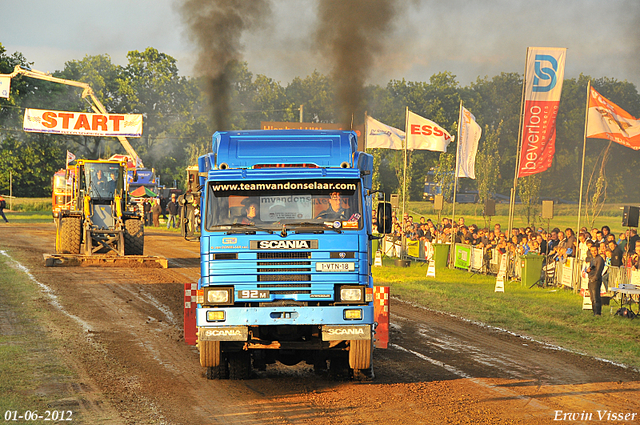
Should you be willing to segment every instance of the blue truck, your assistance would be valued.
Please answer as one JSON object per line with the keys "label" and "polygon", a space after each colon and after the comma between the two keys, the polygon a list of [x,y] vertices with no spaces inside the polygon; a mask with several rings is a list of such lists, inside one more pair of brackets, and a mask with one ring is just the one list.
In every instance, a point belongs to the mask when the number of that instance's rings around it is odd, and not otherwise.
{"label": "blue truck", "polygon": [[[271,130],[217,132],[213,136],[213,152],[198,158],[202,218],[200,244],[201,272],[196,299],[195,320],[200,361],[209,379],[244,379],[276,362],[291,366],[303,362],[312,365],[318,373],[328,372],[344,378],[365,380],[373,378],[372,356],[374,340],[381,337],[374,315],[372,267],[372,204],[372,156],[357,150],[356,133],[349,131]],[[381,202],[378,206],[378,228],[390,230],[391,204]]]}

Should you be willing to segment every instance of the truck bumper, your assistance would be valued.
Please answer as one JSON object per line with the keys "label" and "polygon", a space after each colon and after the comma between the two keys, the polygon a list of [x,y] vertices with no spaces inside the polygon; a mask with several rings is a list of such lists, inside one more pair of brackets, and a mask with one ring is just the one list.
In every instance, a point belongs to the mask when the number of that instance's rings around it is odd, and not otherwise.
{"label": "truck bumper", "polygon": [[[374,317],[374,310],[372,306],[328,306],[326,307],[278,307],[242,308],[235,307],[229,308],[211,308],[205,307],[197,309],[196,322],[198,327],[256,326],[273,325],[369,325],[373,323]],[[224,312],[224,320],[216,321],[207,321],[208,312]],[[348,310],[361,310],[361,319],[345,319]]]}

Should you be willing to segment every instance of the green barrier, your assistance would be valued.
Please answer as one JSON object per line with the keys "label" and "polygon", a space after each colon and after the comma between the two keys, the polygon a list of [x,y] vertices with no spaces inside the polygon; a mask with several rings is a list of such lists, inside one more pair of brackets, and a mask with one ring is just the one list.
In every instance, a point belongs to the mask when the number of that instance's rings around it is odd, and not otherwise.
{"label": "green barrier", "polygon": [[470,268],[471,260],[471,245],[466,245],[456,244],[454,252],[455,256],[454,261],[454,267],[467,270]]}
{"label": "green barrier", "polygon": [[448,244],[441,244],[435,243],[437,244],[433,244],[434,252],[434,260],[436,269],[442,269],[447,268],[447,264],[448,260],[450,245]]}
{"label": "green barrier", "polygon": [[523,285],[530,287],[534,286],[540,280],[542,267],[545,257],[544,255],[534,254],[528,254],[520,257],[522,268],[521,281]]}

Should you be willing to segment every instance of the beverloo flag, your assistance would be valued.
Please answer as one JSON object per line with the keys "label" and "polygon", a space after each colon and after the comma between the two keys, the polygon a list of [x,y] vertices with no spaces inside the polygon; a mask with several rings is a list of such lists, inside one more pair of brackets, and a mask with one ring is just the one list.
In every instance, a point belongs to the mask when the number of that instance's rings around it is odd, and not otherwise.
{"label": "beverloo flag", "polygon": [[458,164],[457,177],[467,177],[475,180],[475,160],[478,147],[478,143],[482,133],[481,127],[476,123],[475,118],[466,108],[462,107],[462,119],[460,127],[458,154]]}
{"label": "beverloo flag", "polygon": [[366,148],[383,148],[399,150],[403,150],[403,143],[405,136],[405,132],[396,128],[387,125],[367,115],[366,128]]}
{"label": "beverloo flag", "polygon": [[522,132],[522,146],[520,154],[520,165],[518,171],[518,178],[546,171],[551,165],[555,151],[555,124],[562,90],[566,53],[566,48],[548,48],[530,47],[527,51],[527,58],[525,76],[524,113]]}
{"label": "beverloo flag", "polygon": [[447,145],[455,139],[444,129],[435,123],[414,113],[407,111],[407,127],[409,130],[407,138],[407,150],[425,150],[446,152]]}
{"label": "beverloo flag", "polygon": [[614,103],[603,97],[595,90],[591,88],[589,99],[589,103],[587,133],[586,137],[608,139],[620,144],[636,150],[640,150],[640,121]]}

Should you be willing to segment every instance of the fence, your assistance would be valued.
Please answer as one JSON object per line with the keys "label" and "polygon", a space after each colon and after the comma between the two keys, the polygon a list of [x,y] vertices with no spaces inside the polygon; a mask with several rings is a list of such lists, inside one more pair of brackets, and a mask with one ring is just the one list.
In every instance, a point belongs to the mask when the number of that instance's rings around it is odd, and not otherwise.
{"label": "fence", "polygon": [[[507,278],[511,280],[521,280],[522,276],[523,258],[514,252],[507,252],[504,256],[496,249],[483,249],[464,244],[455,244],[453,248],[453,255],[450,255],[448,263],[450,267],[477,273],[496,275],[500,269],[502,261],[506,261]],[[588,288],[588,277],[585,271],[589,263],[570,257],[558,262],[553,256],[549,256],[543,260],[540,272],[540,283],[546,286],[561,286],[577,290],[581,292]],[[390,257],[402,257],[404,252],[406,257],[415,261],[426,261],[430,259],[425,257],[433,254],[433,248],[429,246],[431,242],[419,241],[405,241],[405,247],[403,247],[400,240],[395,240],[392,236],[387,236],[383,239],[382,248],[384,254]],[[636,271],[626,267],[615,267],[609,266],[603,275],[603,285],[609,293],[609,288],[631,283],[640,286],[640,271]],[[580,267],[575,266],[577,260]]]}

